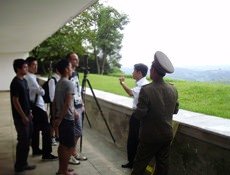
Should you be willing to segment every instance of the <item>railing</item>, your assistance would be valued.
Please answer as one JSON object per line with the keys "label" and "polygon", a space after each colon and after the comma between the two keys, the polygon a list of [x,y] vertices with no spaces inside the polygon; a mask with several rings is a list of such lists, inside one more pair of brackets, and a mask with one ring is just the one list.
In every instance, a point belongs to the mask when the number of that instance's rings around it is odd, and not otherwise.
{"label": "railing", "polygon": [[[188,174],[195,175],[203,174],[206,175],[225,175],[230,174],[230,120],[182,110],[180,110],[178,114],[174,116],[173,128],[174,128],[175,137],[172,143],[172,146],[170,162],[170,175]],[[95,93],[107,122],[116,141],[115,144],[121,149],[126,150],[126,146],[128,129],[128,124],[130,116],[132,112],[132,99],[130,98],[100,91],[94,90]],[[88,118],[85,119],[85,126],[88,127],[88,120],[93,128],[102,133],[105,138],[113,142],[100,113],[93,97],[89,89],[86,89],[86,110]]]}

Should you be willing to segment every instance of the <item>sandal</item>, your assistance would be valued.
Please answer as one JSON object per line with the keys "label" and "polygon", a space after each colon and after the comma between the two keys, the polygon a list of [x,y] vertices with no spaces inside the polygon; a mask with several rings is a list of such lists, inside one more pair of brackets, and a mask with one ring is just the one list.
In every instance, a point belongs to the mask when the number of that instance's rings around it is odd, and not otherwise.
{"label": "sandal", "polygon": [[75,170],[72,168],[68,168],[67,172],[68,171],[69,172],[73,172]]}

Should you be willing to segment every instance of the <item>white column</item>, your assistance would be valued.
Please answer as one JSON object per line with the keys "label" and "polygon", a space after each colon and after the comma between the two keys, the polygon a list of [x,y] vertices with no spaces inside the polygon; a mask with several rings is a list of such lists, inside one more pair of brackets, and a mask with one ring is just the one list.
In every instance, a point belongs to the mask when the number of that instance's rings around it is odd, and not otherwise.
{"label": "white column", "polygon": [[21,58],[25,59],[28,55],[28,52],[24,52],[22,53],[0,53],[0,91],[9,91],[10,87],[10,84],[14,76],[16,75],[13,69],[13,63],[14,59]]}

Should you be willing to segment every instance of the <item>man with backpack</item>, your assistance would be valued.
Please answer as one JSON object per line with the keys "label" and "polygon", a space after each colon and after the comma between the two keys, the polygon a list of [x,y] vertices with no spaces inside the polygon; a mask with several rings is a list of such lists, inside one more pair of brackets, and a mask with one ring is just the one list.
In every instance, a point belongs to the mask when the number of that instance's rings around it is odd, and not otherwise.
{"label": "man with backpack", "polygon": [[[57,158],[58,157],[51,154],[52,150],[50,128],[48,121],[48,116],[45,108],[45,104],[43,99],[42,97],[45,93],[43,88],[37,82],[35,73],[37,73],[37,67],[38,69],[37,61],[35,57],[29,57],[26,59],[28,66],[28,71],[30,71],[26,74],[25,78],[27,81],[29,89],[30,99],[32,106],[33,119],[33,123],[34,129],[32,137],[32,145],[33,155],[35,156],[42,155],[42,159],[45,160],[56,160]],[[39,147],[39,131],[42,131],[42,151]]]}
{"label": "man with backpack", "polygon": [[52,112],[52,105],[54,98],[56,85],[57,83],[60,79],[60,74],[56,68],[55,67],[55,72],[52,76],[52,77],[48,79],[47,84],[48,84],[47,89],[47,91],[45,88],[45,90],[49,98],[50,114],[51,133],[51,141],[53,146],[57,146],[57,141],[59,141],[59,139],[58,128],[55,128],[54,125],[54,119],[55,121],[54,115],[53,117],[51,110]]}

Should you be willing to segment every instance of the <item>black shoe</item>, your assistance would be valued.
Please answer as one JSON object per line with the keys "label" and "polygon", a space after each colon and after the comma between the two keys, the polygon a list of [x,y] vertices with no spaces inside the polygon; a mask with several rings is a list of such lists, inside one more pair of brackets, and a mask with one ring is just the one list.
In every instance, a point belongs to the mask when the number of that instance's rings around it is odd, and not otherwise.
{"label": "black shoe", "polygon": [[39,150],[33,151],[32,155],[34,156],[38,156],[42,155],[43,151],[41,149],[37,149]]}
{"label": "black shoe", "polygon": [[32,170],[36,168],[36,165],[28,165],[24,167],[24,170]]}
{"label": "black shoe", "polygon": [[47,161],[57,160],[58,158],[58,157],[51,154],[47,154],[49,155],[44,155],[42,156],[42,160],[49,160]]}
{"label": "black shoe", "polygon": [[32,170],[36,168],[36,166],[34,165],[26,165],[25,167],[21,168],[15,168],[15,172],[22,172],[26,170]]}
{"label": "black shoe", "polygon": [[121,165],[122,168],[128,168],[132,169],[133,168],[133,164],[129,162],[129,163]]}

